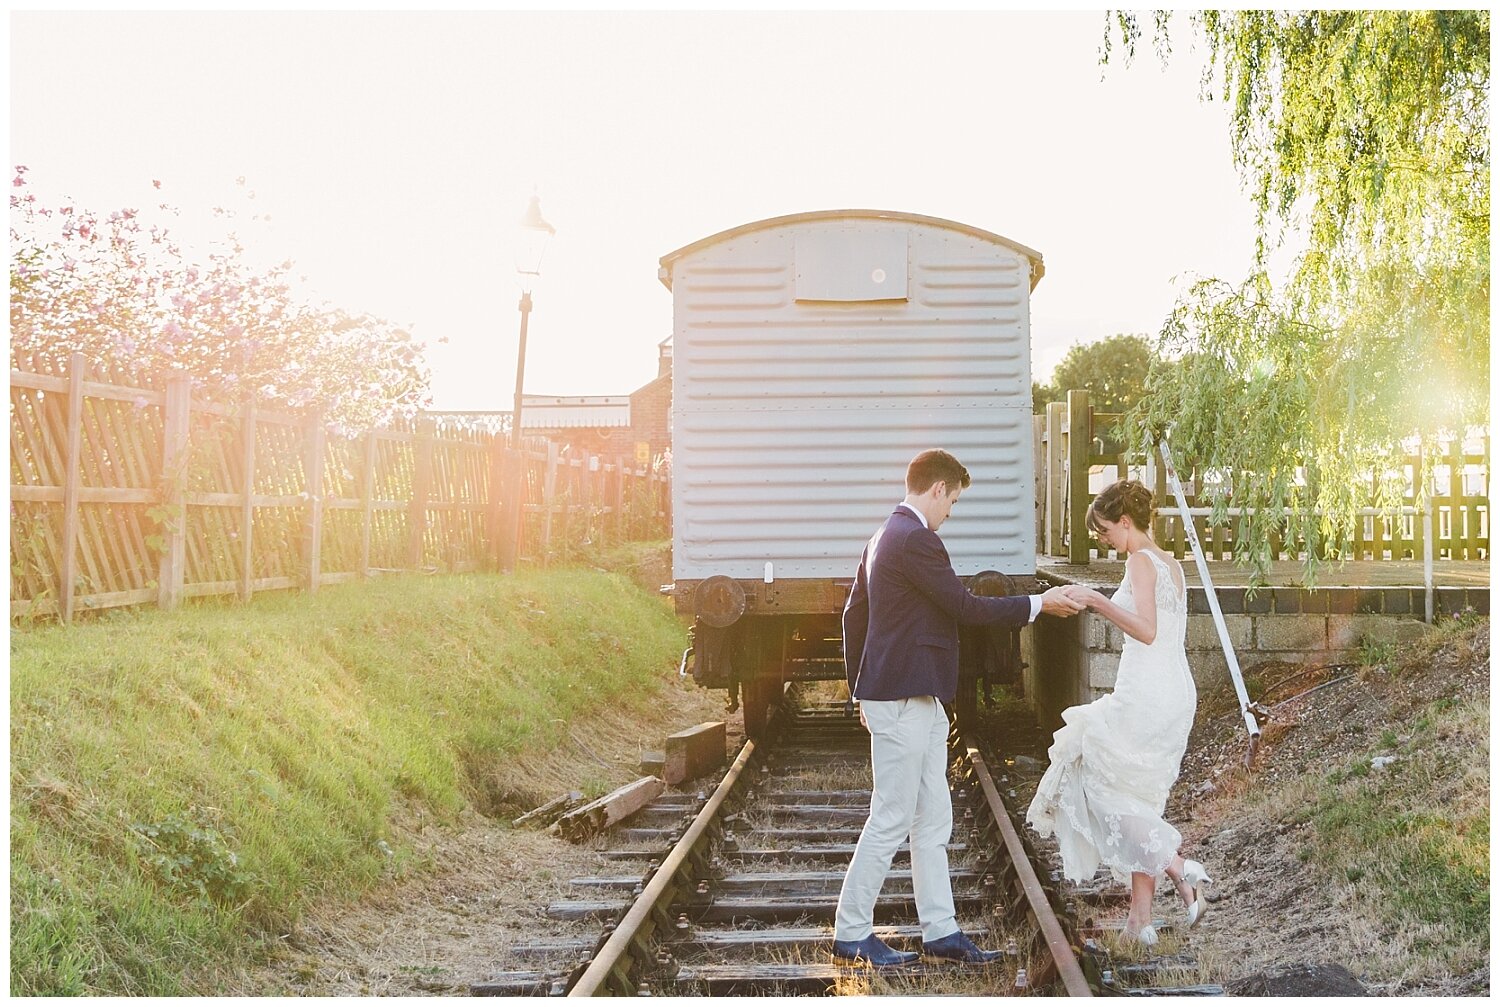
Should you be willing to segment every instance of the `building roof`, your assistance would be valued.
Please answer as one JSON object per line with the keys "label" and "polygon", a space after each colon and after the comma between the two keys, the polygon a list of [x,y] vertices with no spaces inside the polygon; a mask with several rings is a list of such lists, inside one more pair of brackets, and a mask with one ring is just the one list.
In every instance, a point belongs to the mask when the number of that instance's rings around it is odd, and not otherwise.
{"label": "building roof", "polygon": [[664,286],[671,290],[671,266],[677,259],[712,245],[759,230],[824,219],[870,218],[903,221],[950,229],[1002,245],[1020,253],[1031,261],[1031,289],[1035,288],[1044,273],[1043,257],[1040,252],[1006,237],[952,220],[904,212],[868,209],[842,209],[806,212],[770,218],[744,224],[717,233],[670,252],[661,258],[658,276]]}
{"label": "building roof", "polygon": [[623,428],[630,426],[630,396],[548,396],[527,394],[522,399],[522,429],[556,429]]}

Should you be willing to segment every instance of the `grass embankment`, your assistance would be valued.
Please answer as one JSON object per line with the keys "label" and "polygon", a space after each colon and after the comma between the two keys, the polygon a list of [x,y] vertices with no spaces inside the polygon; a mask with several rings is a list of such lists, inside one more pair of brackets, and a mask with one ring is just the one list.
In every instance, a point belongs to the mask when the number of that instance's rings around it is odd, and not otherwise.
{"label": "grass embankment", "polygon": [[[1307,776],[1269,802],[1287,822],[1310,824],[1297,857],[1321,867],[1339,888],[1342,900],[1372,921],[1378,971],[1408,984],[1474,970],[1488,961],[1490,920],[1489,809],[1489,689],[1450,696],[1437,687],[1415,702],[1397,703],[1387,727],[1364,748],[1321,776]],[[1395,678],[1436,662],[1462,672],[1488,665],[1488,622],[1472,627],[1450,622],[1446,631],[1364,668],[1366,678]]]}
{"label": "grass embankment", "polygon": [[602,706],[626,718],[647,711],[672,677],[685,634],[666,606],[618,576],[557,570],[509,577],[395,578],[303,595],[262,596],[247,608],[224,605],[109,615],[81,626],[13,630],[11,696],[12,994],[211,994],[214,975],[254,959],[313,899],[361,891],[404,867],[410,855],[393,822],[413,806],[444,818],[467,806],[501,814],[534,806],[553,782],[532,758],[569,738],[569,724]]}

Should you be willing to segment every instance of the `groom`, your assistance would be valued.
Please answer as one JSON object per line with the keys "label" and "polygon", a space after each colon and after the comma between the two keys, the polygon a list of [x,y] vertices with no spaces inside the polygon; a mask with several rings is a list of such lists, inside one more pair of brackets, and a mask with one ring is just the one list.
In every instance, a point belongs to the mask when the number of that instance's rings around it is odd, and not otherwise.
{"label": "groom", "polygon": [[862,831],[840,893],[834,933],[833,959],[882,966],[908,964],[920,956],[891,949],[873,933],[875,903],[898,846],[909,837],[913,887],[922,935],[922,958],[983,965],[1001,954],[979,949],[957,926],[945,847],[952,832],[952,808],[946,773],[949,723],[942,703],[954,700],[958,676],[958,625],[989,624],[1021,627],[1041,613],[1072,616],[1083,608],[1056,587],[1039,596],[986,598],[969,593],[957,576],[937,532],[971,479],[965,467],[946,451],[932,448],[917,455],[906,470],[906,497],[866,545],[843,616],[846,672],[853,698],[859,702],[861,723],[870,731],[873,785],[870,815]]}

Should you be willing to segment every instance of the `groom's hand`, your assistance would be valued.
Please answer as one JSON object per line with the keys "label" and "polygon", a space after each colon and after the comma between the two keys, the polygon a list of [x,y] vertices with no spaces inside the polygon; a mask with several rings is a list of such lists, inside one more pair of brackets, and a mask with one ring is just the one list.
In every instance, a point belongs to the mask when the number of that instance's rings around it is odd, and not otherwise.
{"label": "groom's hand", "polygon": [[1064,586],[1049,588],[1041,597],[1042,601],[1041,613],[1065,617],[1074,615],[1084,610],[1085,606]]}

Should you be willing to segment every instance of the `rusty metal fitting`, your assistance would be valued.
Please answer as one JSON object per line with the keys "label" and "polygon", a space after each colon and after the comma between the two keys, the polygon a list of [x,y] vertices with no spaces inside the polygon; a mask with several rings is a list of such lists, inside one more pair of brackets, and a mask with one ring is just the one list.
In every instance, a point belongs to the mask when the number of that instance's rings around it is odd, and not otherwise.
{"label": "rusty metal fitting", "polygon": [[723,629],[732,625],[742,617],[746,609],[746,597],[743,587],[731,578],[723,575],[714,575],[699,583],[694,590],[693,606],[696,614],[707,625],[717,629]]}

